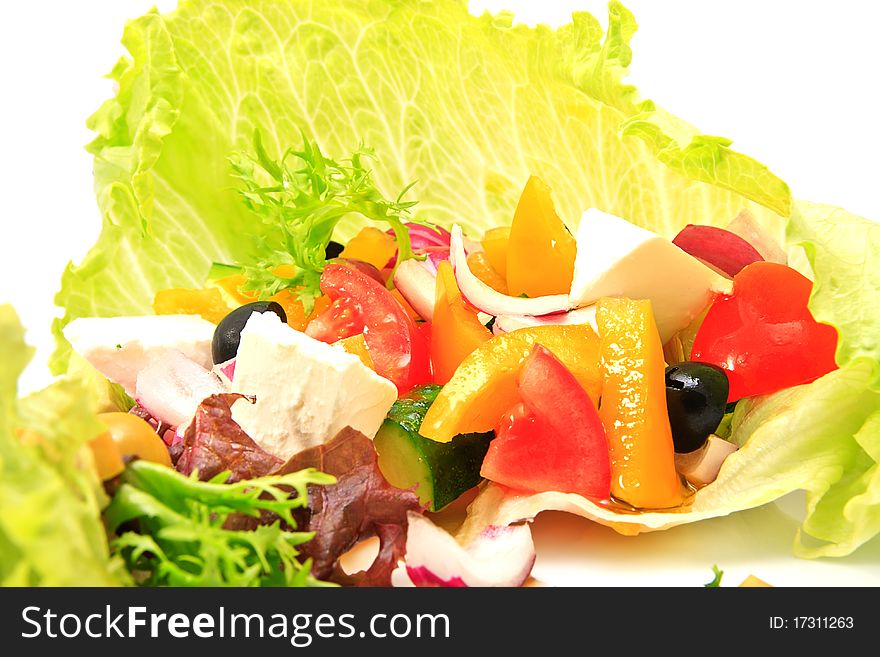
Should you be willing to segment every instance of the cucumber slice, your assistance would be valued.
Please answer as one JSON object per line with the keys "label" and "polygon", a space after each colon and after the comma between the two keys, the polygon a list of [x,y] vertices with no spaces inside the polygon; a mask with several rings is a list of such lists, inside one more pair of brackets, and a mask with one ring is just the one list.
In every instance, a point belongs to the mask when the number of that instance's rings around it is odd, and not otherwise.
{"label": "cucumber slice", "polygon": [[391,485],[405,489],[414,488],[421,502],[433,511],[440,510],[481,481],[480,469],[491,440],[494,436],[492,432],[459,435],[448,443],[439,443],[422,437],[418,432],[424,417],[440,390],[441,386],[429,385],[414,390],[394,404],[374,440],[380,470]]}
{"label": "cucumber slice", "polygon": [[243,268],[239,266],[225,264],[221,263],[213,262],[208,273],[208,281],[214,281],[229,276],[243,273]]}

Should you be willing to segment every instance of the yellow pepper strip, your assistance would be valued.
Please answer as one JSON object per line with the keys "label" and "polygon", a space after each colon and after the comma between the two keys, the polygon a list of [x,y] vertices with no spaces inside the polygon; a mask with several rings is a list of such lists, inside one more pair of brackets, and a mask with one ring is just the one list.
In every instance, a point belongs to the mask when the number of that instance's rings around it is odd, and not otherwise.
{"label": "yellow pepper strip", "polygon": [[553,353],[575,376],[594,402],[598,402],[601,384],[599,365],[599,338],[589,325],[551,325],[525,328],[496,336],[484,343],[463,360],[448,383],[444,386],[424,418],[420,431],[424,437],[441,442],[448,442],[455,436],[462,433],[483,432],[495,429],[503,414],[519,401],[516,383],[517,372],[535,344],[541,344]]}
{"label": "yellow pepper strip", "polygon": [[435,383],[444,384],[451,379],[461,362],[484,343],[492,338],[492,333],[479,321],[476,311],[467,307],[458,288],[451,264],[447,261],[442,261],[438,268],[436,283],[436,297],[432,323],[430,353]]}
{"label": "yellow pepper strip", "polygon": [[739,587],[751,588],[754,587],[773,587],[770,584],[753,575],[748,575],[739,585]]}
{"label": "yellow pepper strip", "polygon": [[396,253],[397,247],[394,237],[375,227],[365,227],[353,238],[347,244],[341,253],[339,257],[359,260],[371,264],[381,270]]}
{"label": "yellow pepper strip", "polygon": [[481,281],[498,292],[507,295],[508,291],[506,280],[493,268],[484,252],[474,252],[467,256],[468,269]]}
{"label": "yellow pepper strip", "polygon": [[573,276],[576,247],[575,241],[555,211],[550,194],[550,188],[537,177],[531,176],[527,182],[516,209],[511,226],[507,252],[506,278],[510,296],[520,296],[524,294],[530,297],[569,293]]}
{"label": "yellow pepper strip", "polygon": [[417,322],[422,320],[421,316],[415,311],[407,300],[403,296],[397,288],[389,290],[391,294],[401,306],[410,318]]}
{"label": "yellow pepper strip", "polygon": [[505,226],[487,230],[481,243],[483,247],[485,255],[490,265],[501,277],[505,279],[505,286],[506,288],[507,266],[507,258],[508,244],[510,236],[510,226]]}
{"label": "yellow pepper strip", "polygon": [[347,352],[359,357],[365,366],[375,371],[374,363],[369,351],[363,334],[357,334],[334,342],[333,345],[340,347]]}
{"label": "yellow pepper strip", "polygon": [[224,300],[218,288],[191,289],[183,288],[173,288],[159,291],[154,298],[153,308],[156,315],[183,314],[197,314],[217,325],[232,309]]}
{"label": "yellow pepper strip", "polygon": [[650,301],[619,298],[603,298],[597,304],[597,320],[601,342],[600,352],[603,378],[600,414],[608,438],[611,460],[611,493],[616,498],[641,509],[661,509],[679,506],[684,498],[684,489],[674,463],[674,446],[666,407],[665,366],[662,346],[654,320]]}

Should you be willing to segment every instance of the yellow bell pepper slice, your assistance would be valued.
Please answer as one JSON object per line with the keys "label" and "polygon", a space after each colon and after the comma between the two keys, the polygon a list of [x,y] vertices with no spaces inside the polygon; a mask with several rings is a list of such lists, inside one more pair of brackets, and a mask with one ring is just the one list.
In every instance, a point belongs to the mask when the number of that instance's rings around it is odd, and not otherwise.
{"label": "yellow bell pepper slice", "polygon": [[506,295],[508,294],[508,290],[506,280],[493,268],[484,252],[473,252],[467,256],[467,263],[470,270],[478,279],[496,291]]}
{"label": "yellow bell pepper slice", "polygon": [[375,371],[374,363],[367,347],[365,338],[363,334],[357,334],[334,342],[333,345],[340,347],[347,352],[358,357],[365,366]]}
{"label": "yellow bell pepper slice", "polygon": [[[306,315],[302,302],[298,298],[296,289],[287,288],[268,298],[268,300],[278,302],[283,308],[287,317],[287,324],[299,331],[304,331],[307,324],[330,305],[329,299],[325,296],[321,296],[316,299],[312,312]],[[242,286],[248,281],[244,275],[237,274],[218,279],[212,283],[217,287],[211,288],[238,306],[256,301],[260,298],[255,291],[242,291]],[[281,266],[274,271],[279,275],[292,276],[295,272],[292,266]],[[227,308],[227,313],[234,308]]]}
{"label": "yellow bell pepper slice", "polygon": [[549,350],[568,368],[581,384],[594,402],[598,403],[601,384],[599,365],[599,338],[589,325],[555,325],[529,327],[496,336],[484,343],[463,360],[428,411],[419,431],[424,437],[440,442],[448,442],[457,434],[489,431],[495,429],[502,415],[519,401],[516,383],[517,372],[535,344],[540,344]]}
{"label": "yellow bell pepper slice", "polygon": [[492,338],[492,333],[479,321],[476,311],[467,307],[458,288],[451,264],[447,261],[441,261],[437,271],[435,304],[432,322],[430,352],[434,381],[439,384],[445,384],[450,380],[463,360],[484,343]]}
{"label": "yellow bell pepper slice", "polygon": [[[215,280],[209,284],[217,288],[228,303],[235,307],[258,300],[259,296],[257,292],[252,290],[242,290],[243,286],[247,283],[247,277],[243,274],[233,274]],[[295,275],[297,270],[295,266],[291,264],[278,265],[272,270],[275,275],[287,278],[291,278]]]}
{"label": "yellow bell pepper slice", "polygon": [[608,438],[611,461],[611,492],[613,497],[641,509],[661,509],[679,506],[683,502],[685,490],[674,464],[674,445],[666,407],[665,366],[662,346],[654,320],[650,301],[621,298],[602,298],[597,305],[597,322],[601,338],[602,400],[599,413]]}
{"label": "yellow bell pepper slice", "polygon": [[396,253],[397,247],[394,237],[375,227],[365,227],[353,238],[347,244],[341,253],[339,257],[358,260],[369,263],[381,270]]}
{"label": "yellow bell pepper slice", "polygon": [[481,242],[485,255],[490,265],[501,277],[505,279],[505,286],[506,288],[507,266],[507,256],[508,244],[511,230],[509,226],[505,226],[487,230]]}
{"label": "yellow bell pepper slice", "polygon": [[224,300],[218,288],[191,289],[187,288],[172,288],[157,292],[153,305],[154,312],[158,315],[184,314],[199,315],[208,321],[217,324],[233,309]]}
{"label": "yellow bell pepper slice", "polygon": [[287,321],[288,325],[297,330],[304,331],[308,323],[327,308],[331,303],[328,297],[323,295],[315,299],[314,307],[310,313],[306,315],[302,302],[298,298],[296,289],[285,289],[267,299],[271,301],[275,301],[280,304],[283,308],[287,317]]}
{"label": "yellow bell pepper slice", "polygon": [[506,276],[510,296],[520,296],[524,294],[530,297],[569,293],[573,276],[576,248],[575,240],[555,211],[550,194],[550,188],[537,177],[531,176],[527,182],[517,206],[511,227],[507,251]]}

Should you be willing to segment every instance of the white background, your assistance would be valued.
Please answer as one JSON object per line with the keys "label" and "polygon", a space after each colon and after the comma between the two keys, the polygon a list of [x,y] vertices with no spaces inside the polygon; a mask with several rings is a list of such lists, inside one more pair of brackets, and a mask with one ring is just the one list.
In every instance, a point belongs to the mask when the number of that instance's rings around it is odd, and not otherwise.
{"label": "white background", "polygon": [[[761,160],[790,184],[796,197],[838,205],[863,216],[880,219],[878,103],[880,99],[880,4],[862,0],[836,0],[832,2],[759,1],[628,0],[641,27],[632,42],[634,54],[630,80],[646,96],[707,132],[734,139],[734,148]],[[113,91],[103,76],[123,52],[119,42],[124,22],[157,4],[164,12],[177,3],[142,0],[87,0],[80,2],[6,2],[0,22],[0,216],[0,302],[10,301],[17,307],[39,352],[21,385],[26,391],[48,381],[45,360],[52,349],[48,326],[57,312],[51,301],[66,262],[79,260],[98,235],[100,220],[91,189],[91,160],[82,148],[91,138],[84,121]],[[617,582],[627,569],[636,584],[669,583],[670,574],[681,573],[680,583],[693,584],[709,579],[706,563],[728,564],[728,583],[735,583],[760,563],[777,583],[880,583],[877,542],[848,561],[803,562],[790,558],[791,529],[784,514],[771,507],[632,542],[582,522],[539,520],[538,545],[588,545],[586,561],[602,567],[572,569],[566,560],[540,560],[536,572],[549,580],[559,576],[570,582]],[[565,23],[573,9],[587,9],[604,21],[605,3],[589,0],[472,1],[472,11],[512,9],[523,22]],[[664,568],[634,571],[626,564],[639,562],[648,548]]]}

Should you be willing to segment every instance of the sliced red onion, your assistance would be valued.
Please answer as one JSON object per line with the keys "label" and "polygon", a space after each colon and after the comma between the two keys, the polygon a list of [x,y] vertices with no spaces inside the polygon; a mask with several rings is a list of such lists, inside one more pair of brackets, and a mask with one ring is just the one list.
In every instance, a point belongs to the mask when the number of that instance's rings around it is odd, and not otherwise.
{"label": "sliced red onion", "polygon": [[568,294],[552,295],[530,298],[511,297],[498,292],[477,278],[468,267],[461,228],[457,224],[453,226],[450,248],[450,259],[454,269],[457,282],[464,297],[479,310],[491,315],[515,315],[540,316],[568,311],[570,306]]}
{"label": "sliced red onion", "polygon": [[406,300],[419,315],[427,321],[432,321],[435,302],[435,291],[436,279],[418,260],[410,259],[401,263],[394,274],[394,284]]}
{"label": "sliced red onion", "polygon": [[672,241],[675,245],[706,264],[723,276],[732,278],[745,267],[755,262],[763,261],[761,254],[746,240],[733,232],[713,226],[687,224]]}
{"label": "sliced red onion", "polygon": [[211,371],[215,375],[228,387],[233,381],[236,362],[235,358],[231,359],[219,364],[215,364]]}
{"label": "sliced red onion", "polygon": [[434,248],[422,250],[418,255],[426,255],[425,260],[423,262],[428,270],[429,269],[435,276],[441,262],[450,259],[450,252],[449,247],[432,247]]}
{"label": "sliced red onion", "polygon": [[465,546],[460,545],[455,538],[419,513],[409,511],[405,562],[395,570],[391,577],[394,587],[431,586],[456,587],[521,586],[529,576],[535,561],[535,551],[529,526],[525,524],[510,525],[505,527],[490,526],[486,528]]}
{"label": "sliced red onion", "polygon": [[185,356],[179,351],[169,350],[151,361],[137,376],[136,391],[137,402],[146,409],[153,417],[178,428],[179,432],[188,425],[198,406],[206,397],[228,391],[217,376]]}
{"label": "sliced red onion", "polygon": [[747,209],[743,209],[725,229],[736,234],[741,237],[757,250],[764,260],[788,265],[788,259],[785,251],[774,238],[770,235],[765,227],[761,225]]}
{"label": "sliced red onion", "polygon": [[538,317],[528,316],[501,315],[496,317],[493,330],[496,334],[510,332],[521,328],[546,325],[566,325],[589,324],[597,331],[596,316],[596,306],[595,304],[581,308],[575,309],[565,313],[560,313]]}
{"label": "sliced red onion", "polygon": [[[414,250],[414,254],[422,258],[418,260],[429,272],[435,275],[440,262],[444,260],[449,260],[449,246],[433,246],[420,249]],[[397,262],[397,255],[395,251],[395,255],[390,259],[386,265],[385,270],[389,270],[393,269]]]}
{"label": "sliced red onion", "polygon": [[[430,226],[409,222],[405,224],[409,232],[411,247],[414,251],[428,247],[439,246],[448,246],[450,242],[450,232],[441,226]],[[387,233],[394,236],[394,231],[390,228]]]}
{"label": "sliced red onion", "polygon": [[[424,254],[429,252],[434,249],[445,249],[448,255],[448,249],[450,241],[450,233],[446,229],[439,226],[427,226],[410,222],[405,224],[408,230],[410,238],[410,246],[413,252],[417,254]],[[386,269],[392,267],[397,263],[397,254],[395,253],[386,265]],[[390,229],[385,232],[390,235],[394,235],[394,231]]]}

